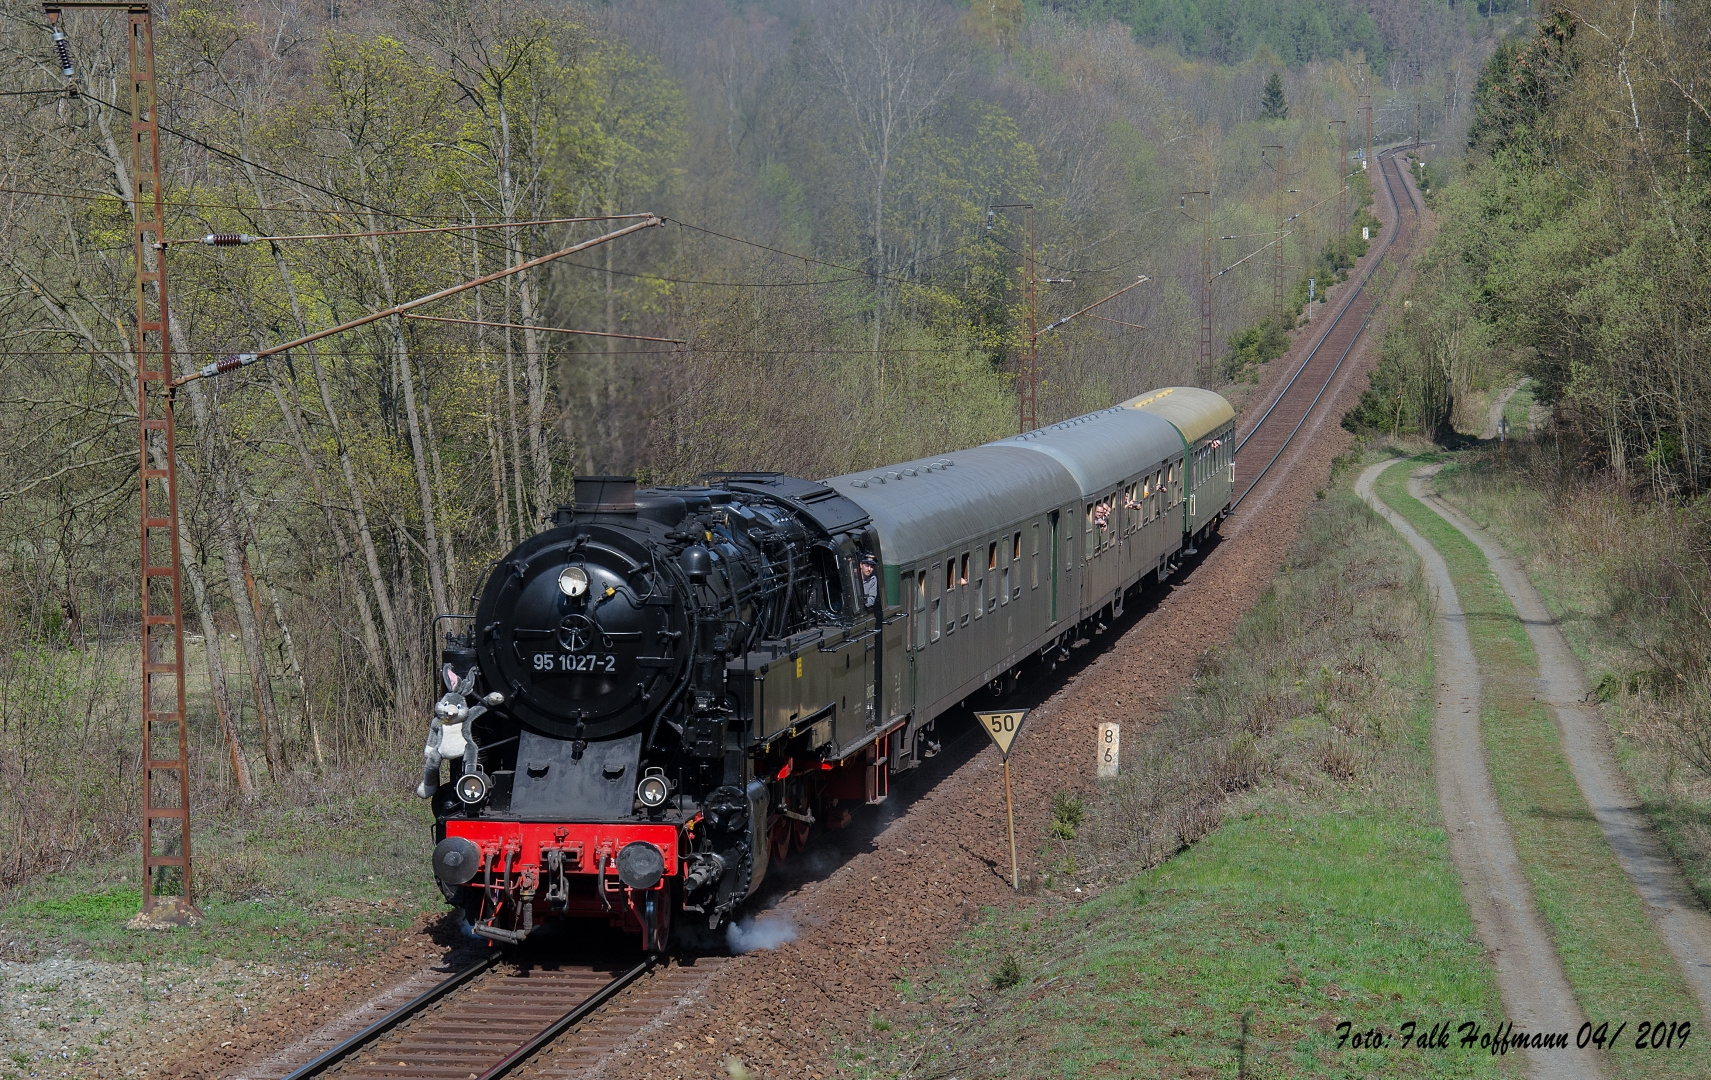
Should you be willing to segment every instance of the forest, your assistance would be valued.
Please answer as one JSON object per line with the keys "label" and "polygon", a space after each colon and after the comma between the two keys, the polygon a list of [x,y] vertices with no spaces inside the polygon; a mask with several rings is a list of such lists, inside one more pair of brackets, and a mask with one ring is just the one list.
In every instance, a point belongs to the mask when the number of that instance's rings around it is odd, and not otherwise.
{"label": "forest", "polygon": [[[1359,109],[1370,98],[1375,142],[1468,127],[1476,80],[1507,11],[1425,0],[1275,4],[1250,20],[1243,5],[953,3],[451,0],[310,4],[174,3],[155,14],[173,349],[179,371],[290,340],[580,244],[557,261],[182,388],[175,408],[195,793],[199,807],[238,806],[343,770],[389,772],[414,752],[432,696],[435,615],[465,611],[490,562],[540,526],[584,472],[680,483],[708,470],[768,467],[815,478],[966,446],[1015,431],[1017,366],[1038,327],[1041,422],[1069,417],[1155,385],[1246,378],[1296,324],[1312,277],[1333,274],[1349,252],[1335,216],[1343,182],[1360,202]],[[61,22],[77,75],[69,93],[40,7],[6,0],[0,60],[0,265],[0,602],[14,631],[0,659],[0,817],[11,824],[0,884],[126,838],[135,812],[138,438],[123,19],[69,11]],[[1558,44],[1499,53],[1531,79],[1502,113],[1488,71],[1475,135],[1511,175],[1550,154],[1549,124],[1580,92]],[[1671,128],[1693,110],[1672,105],[1624,143],[1649,148],[1625,174],[1621,194],[1658,237],[1697,219],[1641,178],[1690,173]],[[1664,405],[1648,396],[1646,420],[1620,402],[1621,450],[1637,462],[1662,444]],[[1198,353],[1203,258],[1210,269],[1218,363],[1209,371]],[[1699,429],[1684,422],[1664,469],[1697,469]],[[1149,280],[1087,316],[1052,324],[1143,276]],[[1560,353],[1563,393],[1580,393],[1574,354]],[[1650,74],[1645,109],[1664,109],[1661,75]],[[219,247],[198,242],[217,233],[253,239]]]}
{"label": "forest", "polygon": [[1442,434],[1471,422],[1464,409],[1483,387],[1512,376],[1530,376],[1540,399],[1554,406],[1558,436],[1570,439],[1569,454],[1590,470],[1606,470],[1656,494],[1692,498],[1707,491],[1711,429],[1705,239],[1711,216],[1706,175],[1711,127],[1711,66],[1706,53],[1711,17],[1692,5],[1649,9],[1597,4],[1555,11],[1528,34],[1501,43],[1479,74],[1465,160],[1451,148],[1429,165],[1432,202],[1444,226],[1422,262],[1421,277],[1401,323],[1394,329],[1359,420],[1374,429]]}

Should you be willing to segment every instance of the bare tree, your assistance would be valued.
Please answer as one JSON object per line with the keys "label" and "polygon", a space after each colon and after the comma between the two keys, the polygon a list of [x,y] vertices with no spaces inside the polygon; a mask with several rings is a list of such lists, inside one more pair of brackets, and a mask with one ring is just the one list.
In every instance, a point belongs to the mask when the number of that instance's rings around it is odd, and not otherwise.
{"label": "bare tree", "polygon": [[819,49],[851,121],[847,131],[867,171],[872,193],[871,220],[873,294],[872,337],[877,408],[883,408],[885,369],[881,327],[885,302],[884,286],[888,273],[885,232],[887,186],[905,143],[922,125],[959,72],[950,58],[946,39],[950,29],[941,10],[906,0],[867,0],[861,4],[839,3],[822,10],[828,16],[817,27]]}

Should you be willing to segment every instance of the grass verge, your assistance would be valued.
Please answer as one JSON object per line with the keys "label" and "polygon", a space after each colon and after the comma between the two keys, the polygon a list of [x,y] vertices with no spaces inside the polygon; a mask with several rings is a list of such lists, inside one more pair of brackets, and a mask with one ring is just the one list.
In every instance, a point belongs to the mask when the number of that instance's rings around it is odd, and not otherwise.
{"label": "grass verge", "polygon": [[[897,1023],[876,1017],[872,1041],[849,1052],[851,1071],[868,1076],[1486,1076],[1511,1074],[1517,1059],[1482,1052],[1400,1045],[1404,1033],[1419,1041],[1435,1024],[1494,1023],[1501,1015],[1495,985],[1449,864],[1429,774],[1428,605],[1411,552],[1341,484],[1312,509],[1302,538],[1272,589],[1163,717],[1125,745],[1124,776],[1107,784],[1079,827],[1073,814],[1059,814],[1073,857],[1117,882],[1080,905],[1044,897],[1016,909],[992,911],[954,946],[946,963],[905,988],[916,1010]],[[1208,832],[1185,819],[1204,814],[1206,783],[1230,784]],[[1379,1032],[1383,1046],[1356,1046],[1354,1034]]]}
{"label": "grass verge", "polygon": [[444,908],[426,867],[430,820],[425,808],[396,777],[379,777],[374,784],[348,775],[349,787],[322,793],[315,804],[229,812],[197,831],[194,850],[198,903],[206,918],[198,928],[139,933],[124,927],[140,906],[138,857],[114,858],[35,878],[0,898],[0,959],[25,960],[58,955],[107,961],[200,964],[217,958],[287,964],[297,961],[356,961],[387,946],[426,914]]}
{"label": "grass verge", "polygon": [[[1375,487],[1381,499],[1413,525],[1444,558],[1463,607],[1482,679],[1482,732],[1497,799],[1514,835],[1517,851],[1581,1007],[1592,1021],[1628,1022],[1633,1029],[1643,1020],[1696,1018],[1698,1009],[1675,962],[1646,915],[1644,906],[1610,851],[1575,782],[1549,711],[1536,700],[1537,659],[1521,622],[1480,550],[1449,523],[1406,492],[1406,480],[1416,466],[1437,459],[1429,454],[1387,469]],[[1630,1046],[1609,1056],[1613,1076],[1703,1076],[1705,1056],[1697,1051],[1643,1056]]]}

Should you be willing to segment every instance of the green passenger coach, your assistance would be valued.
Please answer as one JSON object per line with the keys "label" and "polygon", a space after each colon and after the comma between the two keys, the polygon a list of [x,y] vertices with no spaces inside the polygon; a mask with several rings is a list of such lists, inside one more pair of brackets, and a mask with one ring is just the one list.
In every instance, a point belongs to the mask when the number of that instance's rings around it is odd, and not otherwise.
{"label": "green passenger coach", "polygon": [[1228,514],[1235,481],[1234,409],[1220,394],[1193,387],[1169,387],[1125,401],[1120,407],[1149,413],[1168,421],[1180,436],[1187,465],[1186,495],[1182,504],[1184,554],[1194,554],[1195,545]]}

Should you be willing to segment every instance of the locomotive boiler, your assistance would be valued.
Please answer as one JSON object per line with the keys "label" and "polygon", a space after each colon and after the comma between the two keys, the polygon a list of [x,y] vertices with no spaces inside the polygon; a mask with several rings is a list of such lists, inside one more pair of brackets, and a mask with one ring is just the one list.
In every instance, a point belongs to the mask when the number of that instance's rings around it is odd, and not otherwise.
{"label": "locomotive boiler", "polygon": [[1093,621],[1121,613],[1126,596],[1167,574],[1227,513],[1233,476],[1231,407],[1215,393],[1170,387],[1087,416],[962,452],[816,482],[767,472],[707,475],[699,486],[639,489],[629,477],[579,477],[573,505],[495,564],[465,632],[448,637],[440,669],[447,691],[434,709],[419,792],[435,809],[434,875],[449,903],[462,907],[476,935],[515,943],[546,918],[603,918],[663,950],[676,920],[717,928],[760,884],[770,866],[804,846],[815,828],[842,827],[854,807],[884,801],[892,778],[937,752],[934,720],[1034,657],[1052,658]]}

